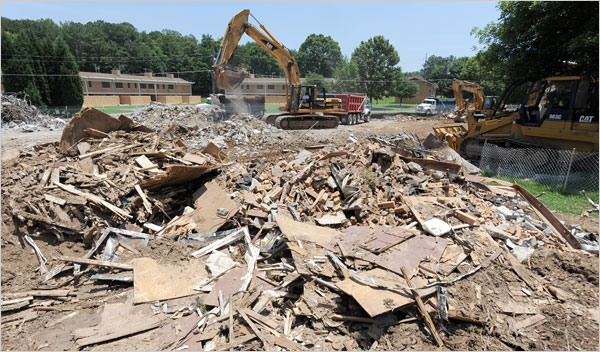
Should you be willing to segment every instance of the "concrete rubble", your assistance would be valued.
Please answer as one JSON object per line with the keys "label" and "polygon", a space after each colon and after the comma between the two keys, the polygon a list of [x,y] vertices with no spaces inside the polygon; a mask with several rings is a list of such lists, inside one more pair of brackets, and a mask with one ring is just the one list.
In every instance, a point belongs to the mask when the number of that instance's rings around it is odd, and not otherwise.
{"label": "concrete rubble", "polygon": [[36,106],[32,105],[28,102],[27,97],[22,94],[1,94],[2,126],[2,130],[15,130],[21,132],[35,132],[41,130],[59,130],[63,128],[67,122],[60,118],[56,118],[43,114]]}
{"label": "concrete rubble", "polygon": [[[404,133],[391,136],[354,137],[344,145],[318,145],[255,156],[251,154],[281,133],[247,114],[220,121],[220,110],[152,104],[130,119],[103,117],[102,126],[82,126],[86,117],[74,118],[65,129],[62,141],[12,153],[2,161],[2,226],[23,239],[22,251],[35,251],[37,272],[3,273],[2,322],[23,324],[42,319],[41,312],[55,312],[46,329],[72,327],[62,345],[44,346],[49,349],[266,350],[468,349],[470,339],[487,339],[491,349],[542,349],[555,334],[541,325],[574,308],[581,313],[575,323],[595,331],[590,305],[577,298],[583,292],[541,275],[544,269],[531,266],[534,257],[563,255],[597,263],[597,234],[581,235],[581,229],[567,229],[518,188],[495,179],[500,186],[487,186],[490,180],[468,172],[466,167],[425,148],[417,137]],[[74,326],[82,314],[90,315],[87,326]],[[572,341],[585,349],[599,341]],[[596,286],[596,311],[598,281],[591,278],[582,287]],[[101,115],[92,109],[81,114]]]}

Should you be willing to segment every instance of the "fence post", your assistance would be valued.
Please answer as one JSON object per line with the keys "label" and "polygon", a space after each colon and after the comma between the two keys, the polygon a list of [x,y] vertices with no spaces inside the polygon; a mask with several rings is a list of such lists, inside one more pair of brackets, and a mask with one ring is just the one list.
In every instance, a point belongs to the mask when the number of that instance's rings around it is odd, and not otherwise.
{"label": "fence post", "polygon": [[566,175],[562,190],[563,192],[565,191],[568,180],[569,175],[572,164],[573,159],[576,151],[576,148],[573,148],[570,158]]}

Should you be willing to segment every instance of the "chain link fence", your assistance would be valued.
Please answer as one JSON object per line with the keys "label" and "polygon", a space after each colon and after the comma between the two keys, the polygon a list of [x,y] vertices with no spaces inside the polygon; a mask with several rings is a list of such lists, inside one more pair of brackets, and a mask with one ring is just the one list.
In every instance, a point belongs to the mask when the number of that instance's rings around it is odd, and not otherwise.
{"label": "chain link fence", "polygon": [[486,174],[516,178],[534,181],[548,186],[559,191],[574,193],[583,190],[587,192],[598,192],[599,184],[599,153],[579,152],[575,149],[567,150],[528,148],[504,148],[487,142],[483,148],[479,167]]}

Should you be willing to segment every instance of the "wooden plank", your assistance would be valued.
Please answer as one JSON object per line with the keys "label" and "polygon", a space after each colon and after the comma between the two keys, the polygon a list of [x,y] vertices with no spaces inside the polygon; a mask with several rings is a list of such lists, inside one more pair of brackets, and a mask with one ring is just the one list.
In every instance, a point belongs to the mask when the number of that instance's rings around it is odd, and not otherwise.
{"label": "wooden plank", "polygon": [[479,223],[476,217],[466,213],[459,210],[454,210],[454,216],[456,217],[463,222],[473,226]]}
{"label": "wooden plank", "polygon": [[1,302],[1,305],[11,305],[23,302],[28,302],[33,300],[33,296],[29,295],[24,297],[7,300]]}
{"label": "wooden plank", "polygon": [[261,341],[265,350],[271,350],[271,348],[268,343],[268,342],[262,334],[246,314],[242,311],[238,312],[242,318],[251,329],[253,332]]}
{"label": "wooden plank", "polygon": [[464,316],[454,313],[448,312],[448,318],[454,320],[462,321],[480,325],[484,326],[488,324],[487,323],[483,321],[478,320],[468,317]]}
{"label": "wooden plank", "polygon": [[26,292],[31,296],[38,297],[67,297],[71,291],[67,289],[56,289],[54,290],[34,290]]}
{"label": "wooden plank", "polygon": [[88,259],[75,257],[65,256],[61,256],[56,259],[63,261],[89,265],[94,265],[107,267],[120,269],[127,270],[133,270],[133,265],[129,264],[115,263],[104,261]]}
{"label": "wooden plank", "polygon": [[252,319],[258,323],[274,330],[276,330],[278,326],[278,324],[267,317],[247,308],[245,308],[240,311],[244,312],[247,315]]}
{"label": "wooden plank", "polygon": [[62,206],[66,204],[66,200],[48,194],[44,194],[44,199],[48,201]]}
{"label": "wooden plank", "polygon": [[96,344],[113,340],[123,337],[154,329],[160,326],[161,322],[154,322],[150,323],[142,321],[138,321],[137,324],[133,322],[133,326],[127,328],[117,332],[102,336],[94,336],[77,340],[77,343],[80,348],[90,345]]}
{"label": "wooden plank", "polygon": [[546,319],[542,314],[537,314],[533,316],[517,322],[514,325],[514,326],[516,330],[520,330],[526,328],[527,328],[542,321]]}
{"label": "wooden plank", "polygon": [[[426,310],[424,305],[419,295],[416,291],[412,291],[414,299],[417,303],[419,310],[425,319],[427,324],[430,331],[433,335],[435,339],[438,346],[442,347],[443,343],[439,335],[431,318]],[[409,287],[414,287],[410,279],[410,277],[407,273],[406,270],[403,266],[401,269],[404,277]]]}
{"label": "wooden plank", "polygon": [[109,136],[108,134],[99,130],[92,128],[85,128],[84,131],[87,134],[93,137],[104,138],[108,138]]}
{"label": "wooden plank", "polygon": [[120,217],[124,219],[129,219],[134,218],[130,214],[115,206],[97,196],[93,194],[81,191],[70,185],[61,184],[60,182],[54,182],[55,185],[64,190],[70,193],[80,196],[97,205],[102,205],[107,209],[111,211]]}
{"label": "wooden plank", "polygon": [[511,186],[532,206],[532,207],[536,213],[553,231],[556,236],[565,240],[568,246],[578,249],[582,249],[581,244],[577,239],[559,220],[543,203],[529,192],[519,185],[515,184]]}
{"label": "wooden plank", "polygon": [[91,157],[104,154],[110,152],[114,152],[119,151],[119,152],[139,146],[139,144],[132,144],[134,145],[124,146],[115,146],[92,152],[84,154],[79,156],[79,159],[83,159],[87,157]]}
{"label": "wooden plank", "polygon": [[505,249],[504,259],[505,257],[512,267],[514,272],[532,289],[535,290],[537,289],[538,283],[533,274],[529,271],[522,265],[518,261],[512,254]]}
{"label": "wooden plank", "polygon": [[139,184],[136,184],[134,188],[140,196],[142,200],[143,205],[146,211],[150,214],[152,214],[152,207],[146,196],[141,188]]}
{"label": "wooden plank", "polygon": [[315,200],[311,206],[311,209],[315,207],[319,202],[325,193],[325,189],[322,189],[317,196]]}
{"label": "wooden plank", "polygon": [[29,306],[31,302],[27,301],[22,301],[22,302],[11,304],[10,305],[2,304],[0,307],[0,312],[2,312],[20,309],[25,307]]}

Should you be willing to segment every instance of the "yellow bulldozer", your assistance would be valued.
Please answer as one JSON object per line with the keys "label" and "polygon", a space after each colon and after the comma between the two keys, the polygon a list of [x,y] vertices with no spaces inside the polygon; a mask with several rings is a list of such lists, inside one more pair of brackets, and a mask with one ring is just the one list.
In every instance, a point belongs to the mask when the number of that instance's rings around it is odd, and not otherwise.
{"label": "yellow bulldozer", "polygon": [[568,77],[552,77],[533,82],[525,82],[519,85],[514,85],[506,91],[494,109],[486,111],[474,109],[467,112],[467,129],[462,124],[434,128],[435,135],[448,142],[449,146],[470,160],[479,160],[484,143],[491,143],[506,147],[533,147],[557,149],[576,149],[583,152],[598,152],[599,142],[599,134],[598,77],[570,76]]}

